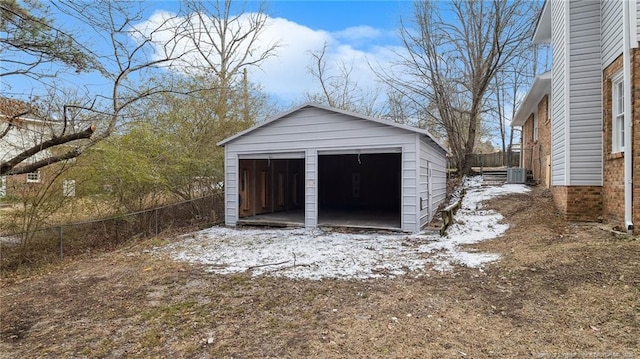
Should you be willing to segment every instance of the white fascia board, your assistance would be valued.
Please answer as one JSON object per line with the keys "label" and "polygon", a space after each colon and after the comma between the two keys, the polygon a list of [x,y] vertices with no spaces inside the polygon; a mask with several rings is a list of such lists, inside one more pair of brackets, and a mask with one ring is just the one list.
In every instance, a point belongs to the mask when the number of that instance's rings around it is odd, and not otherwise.
{"label": "white fascia board", "polygon": [[551,89],[551,70],[536,77],[529,91],[520,105],[511,124],[512,127],[519,127],[523,126],[530,114],[537,110],[537,107],[541,99],[546,95],[550,95]]}
{"label": "white fascia board", "polygon": [[532,39],[533,43],[538,44],[550,44],[552,38],[551,13],[551,9],[550,0],[546,0],[540,13],[536,27]]}

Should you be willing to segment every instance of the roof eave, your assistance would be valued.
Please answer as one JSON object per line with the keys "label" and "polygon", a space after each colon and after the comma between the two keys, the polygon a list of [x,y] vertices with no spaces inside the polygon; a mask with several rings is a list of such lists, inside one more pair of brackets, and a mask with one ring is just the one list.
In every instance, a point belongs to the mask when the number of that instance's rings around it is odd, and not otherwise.
{"label": "roof eave", "polygon": [[421,134],[427,137],[448,154],[448,150],[426,130],[390,121],[363,115],[353,112],[339,109],[315,103],[305,103],[296,107],[295,107],[268,120],[255,125],[250,128],[230,137],[227,138],[217,143],[218,146],[224,146],[238,138],[268,124],[306,107],[315,107],[329,111],[343,114],[349,116],[363,119],[390,126]]}
{"label": "roof eave", "polygon": [[520,105],[511,124],[511,127],[522,127],[530,115],[536,109],[538,104],[543,97],[550,94],[551,90],[551,72],[549,71],[536,77],[529,91]]}
{"label": "roof eave", "polygon": [[549,1],[545,1],[536,25],[532,39],[533,44],[551,44],[551,14],[550,3]]}

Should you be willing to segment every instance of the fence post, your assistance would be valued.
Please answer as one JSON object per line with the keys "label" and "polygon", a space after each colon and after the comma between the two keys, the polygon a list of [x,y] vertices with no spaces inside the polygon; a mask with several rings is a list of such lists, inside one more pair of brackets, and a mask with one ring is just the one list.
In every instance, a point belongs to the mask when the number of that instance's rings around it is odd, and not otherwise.
{"label": "fence post", "polygon": [[157,207],[154,211],[155,223],[155,234],[157,237],[158,233],[158,210]]}
{"label": "fence post", "polygon": [[63,259],[63,227],[62,225],[58,227],[59,246],[59,251],[60,259]]}

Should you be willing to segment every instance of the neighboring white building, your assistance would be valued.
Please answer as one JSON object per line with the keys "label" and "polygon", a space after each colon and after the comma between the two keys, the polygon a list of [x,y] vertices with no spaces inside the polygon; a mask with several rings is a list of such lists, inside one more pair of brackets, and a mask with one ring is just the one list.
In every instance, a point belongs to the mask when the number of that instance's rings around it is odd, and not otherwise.
{"label": "neighboring white building", "polygon": [[[4,98],[0,98],[0,141],[0,163],[10,160],[25,150],[39,144],[44,140],[52,138],[53,134],[54,124],[37,118],[28,112],[29,107],[26,103],[16,100]],[[18,176],[13,176],[12,180],[29,183],[37,183],[41,181],[41,176],[39,171]],[[0,197],[7,195],[7,183],[12,181],[7,181],[6,176],[0,176]],[[45,158],[50,155],[50,151],[44,150],[35,155],[30,157],[28,161],[37,161]]]}
{"label": "neighboring white building", "polygon": [[313,228],[320,226],[342,226],[393,229],[416,233],[432,219],[438,207],[446,198],[446,150],[425,130],[315,104],[305,104],[220,142],[225,149],[225,223],[230,226],[246,223],[261,223],[268,224],[287,223]]}

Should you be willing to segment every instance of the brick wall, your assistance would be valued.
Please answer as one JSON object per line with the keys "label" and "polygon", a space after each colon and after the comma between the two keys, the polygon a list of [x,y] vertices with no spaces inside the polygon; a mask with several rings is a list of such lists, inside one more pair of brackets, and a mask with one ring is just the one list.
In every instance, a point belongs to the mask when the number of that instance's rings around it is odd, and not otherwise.
{"label": "brick wall", "polygon": [[551,147],[551,128],[548,107],[548,96],[544,96],[538,104],[537,108],[538,122],[538,139],[534,141],[534,115],[530,114],[523,127],[523,167],[532,171],[535,180],[546,187],[550,187],[547,181],[547,169],[550,164],[546,157],[550,155]]}
{"label": "brick wall", "polygon": [[20,175],[12,175],[6,177],[6,191],[7,195],[12,196],[17,196],[20,194],[21,190],[26,184],[26,174],[22,174]]}
{"label": "brick wall", "polygon": [[532,150],[534,145],[533,140],[533,121],[534,116],[532,113],[527,119],[522,127],[522,162],[523,168],[529,170],[533,170],[532,165]]}
{"label": "brick wall", "polygon": [[553,195],[554,201],[557,207],[567,220],[574,221],[597,221],[601,218],[603,210],[603,200],[602,202],[603,187],[599,186],[553,186]]}
{"label": "brick wall", "polygon": [[556,207],[562,214],[566,214],[567,210],[567,186],[552,186],[552,194],[554,202]]}
{"label": "brick wall", "polygon": [[43,188],[43,180],[45,182],[47,173],[51,173],[48,171],[48,166],[40,170],[41,174],[41,182],[27,182],[27,175],[23,174],[6,176],[6,193],[7,197],[20,198],[27,195],[32,194],[39,191]]}
{"label": "brick wall", "polygon": [[547,178],[547,171],[549,170],[551,149],[551,124],[549,114],[548,96],[544,96],[538,104],[538,140],[537,153],[534,153],[534,156],[538,156],[538,175],[540,180],[540,184],[546,187],[551,186]]}
{"label": "brick wall", "polygon": [[[612,153],[612,115],[611,111],[612,101],[611,76],[623,68],[622,55],[603,71],[603,93],[604,121],[603,125],[604,147],[603,219],[612,224],[624,228],[625,205],[624,198],[624,153]],[[633,209],[633,220],[636,233],[640,233],[640,169],[640,132],[640,96],[640,53],[639,49],[634,49],[632,60],[632,116],[633,120],[632,153]]]}
{"label": "brick wall", "polygon": [[603,219],[607,222],[617,225],[622,225],[624,222],[624,159],[622,153],[612,153],[612,90],[611,77],[621,69],[623,64],[621,56],[603,71],[603,154],[604,158],[603,165]]}

